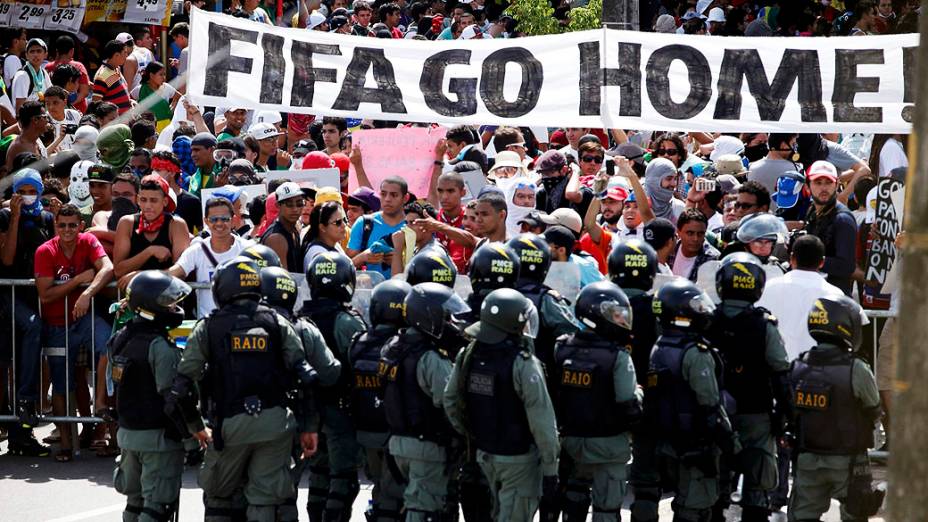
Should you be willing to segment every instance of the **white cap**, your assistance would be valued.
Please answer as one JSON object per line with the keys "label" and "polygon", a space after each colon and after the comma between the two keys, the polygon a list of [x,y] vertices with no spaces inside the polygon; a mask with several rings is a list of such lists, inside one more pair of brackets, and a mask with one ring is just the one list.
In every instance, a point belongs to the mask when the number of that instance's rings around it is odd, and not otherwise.
{"label": "white cap", "polygon": [[282,122],[282,118],[280,112],[264,110],[265,111],[260,111],[256,114],[255,119],[255,123],[265,123],[276,124]]}
{"label": "white cap", "polygon": [[724,23],[726,20],[725,14],[723,9],[719,7],[715,7],[710,10],[707,21],[711,23],[711,22],[715,22]]}
{"label": "white cap", "polygon": [[714,148],[710,155],[710,161],[715,161],[724,155],[732,154],[736,154],[740,155],[744,150],[744,144],[739,138],[731,136],[720,136],[714,140]]}
{"label": "white cap", "polygon": [[123,44],[130,43],[134,44],[134,40],[131,34],[123,32],[118,34],[115,38],[115,40]]}
{"label": "white cap", "polygon": [[459,38],[463,40],[478,39],[482,38],[482,33],[479,28],[476,24],[471,24],[463,29]]}
{"label": "white cap", "polygon": [[297,183],[291,182],[285,182],[278,187],[275,191],[276,198],[278,203],[295,197],[303,197],[303,191]]}
{"label": "white cap", "polygon": [[327,17],[321,13],[315,11],[311,13],[307,22],[307,29],[312,29],[325,22]]}
{"label": "white cap", "polygon": [[258,140],[274,137],[281,135],[274,125],[266,122],[253,124],[248,132],[250,136]]}

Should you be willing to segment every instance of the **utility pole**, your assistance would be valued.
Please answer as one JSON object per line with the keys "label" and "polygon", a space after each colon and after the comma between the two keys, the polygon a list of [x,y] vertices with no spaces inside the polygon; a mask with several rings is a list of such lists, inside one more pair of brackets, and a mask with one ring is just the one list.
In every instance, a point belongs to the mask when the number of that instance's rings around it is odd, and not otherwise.
{"label": "utility pole", "polygon": [[[917,80],[916,98],[923,103],[916,103],[913,133],[909,142],[909,169],[906,182],[905,221],[905,237],[901,253],[903,263],[898,336],[896,342],[897,365],[893,391],[891,422],[892,444],[889,461],[888,520],[895,522],[922,521],[928,520],[928,448],[928,438],[925,431],[928,426],[928,350],[928,288],[924,282],[924,275],[928,272],[928,165],[922,160],[928,157],[928,77],[922,74],[914,76]],[[928,71],[928,44],[918,48],[918,70]],[[920,33],[923,38],[928,34],[928,16],[920,19]],[[922,0],[922,9],[928,8],[928,0]]]}
{"label": "utility pole", "polygon": [[603,0],[603,5],[602,24],[609,28],[626,30],[639,31],[639,0]]}

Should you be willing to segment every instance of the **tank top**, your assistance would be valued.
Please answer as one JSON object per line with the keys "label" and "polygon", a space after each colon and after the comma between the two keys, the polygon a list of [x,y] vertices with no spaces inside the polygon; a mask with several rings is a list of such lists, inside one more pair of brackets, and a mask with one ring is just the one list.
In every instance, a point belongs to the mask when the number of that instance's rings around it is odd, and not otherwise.
{"label": "tank top", "polygon": [[[155,238],[150,241],[144,235],[137,232],[140,218],[140,214],[135,214],[133,218],[133,223],[132,234],[130,238],[130,249],[128,257],[132,257],[140,253],[150,246],[163,246],[172,251],[172,245],[170,235],[170,229],[173,219],[172,214],[166,214],[164,221]],[[139,270],[147,270],[151,269],[164,270],[168,269],[173,264],[173,260],[169,259],[163,262],[159,261],[154,257],[149,257]]]}

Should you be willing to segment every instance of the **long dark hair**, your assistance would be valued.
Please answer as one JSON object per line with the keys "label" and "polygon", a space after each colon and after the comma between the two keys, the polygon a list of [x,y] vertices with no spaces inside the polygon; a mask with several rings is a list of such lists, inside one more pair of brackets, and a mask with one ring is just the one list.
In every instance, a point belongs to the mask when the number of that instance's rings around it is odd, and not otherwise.
{"label": "long dark hair", "polygon": [[309,243],[319,238],[320,228],[320,224],[325,224],[329,222],[331,218],[341,208],[341,203],[334,201],[328,201],[320,205],[315,205],[310,214],[310,221],[306,239]]}
{"label": "long dark hair", "polygon": [[165,69],[165,65],[160,62],[156,61],[152,61],[146,65],[145,69],[141,72],[141,83],[148,83],[151,75],[159,72]]}

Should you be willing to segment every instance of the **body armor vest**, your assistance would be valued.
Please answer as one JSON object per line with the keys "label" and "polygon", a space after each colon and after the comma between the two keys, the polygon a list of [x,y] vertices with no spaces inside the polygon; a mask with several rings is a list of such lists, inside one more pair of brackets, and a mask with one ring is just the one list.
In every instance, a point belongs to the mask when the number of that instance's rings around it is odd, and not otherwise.
{"label": "body armor vest", "polygon": [[719,351],[725,363],[725,388],[736,400],[738,413],[743,414],[771,413],[773,406],[773,391],[771,385],[772,375],[766,361],[767,325],[770,320],[769,311],[751,306],[746,308],[734,317],[725,316],[720,308],[716,310],[715,317],[707,337]]}
{"label": "body armor vest", "polygon": [[793,407],[798,420],[798,442],[800,451],[824,454],[845,455],[863,452],[873,445],[873,423],[864,412],[853,392],[852,377],[854,358],[852,354],[833,349],[813,349],[794,362],[790,378],[793,391]]}
{"label": "body armor vest", "polygon": [[647,293],[638,293],[634,290],[628,290],[629,298],[632,309],[632,315],[634,319],[632,323],[632,350],[631,355],[636,374],[637,383],[643,387],[646,387],[651,353],[658,336],[658,322],[654,315],[652,307],[653,296]]}
{"label": "body armor vest", "polygon": [[206,319],[210,350],[209,365],[210,397],[214,404],[216,414],[220,420],[245,412],[244,400],[255,397],[260,398],[261,410],[283,405],[291,381],[283,357],[279,325],[274,311],[253,301],[238,301],[219,309]]}
{"label": "body armor vest", "polygon": [[113,380],[116,385],[116,405],[119,427],[136,430],[164,429],[168,438],[180,440],[181,436],[174,423],[164,413],[165,399],[158,391],[153,370],[148,360],[150,345],[156,339],[165,337],[164,327],[136,320],[130,322],[116,334],[112,341],[112,372]]}
{"label": "body armor vest", "polygon": [[383,403],[382,382],[379,372],[382,349],[389,339],[397,333],[395,329],[382,328],[373,330],[356,337],[350,352],[353,374],[353,383],[351,399],[351,410],[356,430],[378,433],[384,433],[388,431],[388,427]]}
{"label": "body armor vest", "polygon": [[541,313],[542,305],[544,297],[552,290],[547,286],[543,284],[534,282],[527,282],[529,283],[519,284],[516,289],[532,302],[538,312],[540,321],[538,332],[534,340],[535,355],[543,364],[545,368],[552,368],[554,363],[554,346],[557,339],[553,330]]}
{"label": "body armor vest", "polygon": [[403,331],[391,340],[384,351],[379,368],[384,394],[386,420],[391,434],[430,441],[445,446],[450,442],[451,427],[445,416],[444,410],[434,406],[432,399],[420,387],[417,377],[417,368],[419,361],[425,353],[434,350],[434,344],[427,338],[412,327]]}
{"label": "body armor vest", "polygon": [[524,356],[521,347],[510,339],[495,345],[490,345],[477,341],[472,345],[471,364],[463,377],[465,389],[465,405],[469,420],[469,428],[474,437],[476,446],[486,452],[499,455],[520,455],[528,453],[534,440],[530,431],[524,405],[514,388],[513,365],[517,357]]}
{"label": "body armor vest", "polygon": [[621,347],[598,336],[587,334],[577,334],[560,338],[555,350],[556,360],[552,371],[555,384],[554,404],[562,435],[581,437],[608,437],[620,434],[628,430],[626,414],[617,406],[613,373],[618,351]]}
{"label": "body armor vest", "polygon": [[301,317],[306,317],[316,325],[323,337],[329,349],[341,364],[340,374],[335,384],[331,386],[319,388],[319,396],[321,401],[334,405],[341,403],[345,404],[345,400],[350,394],[352,375],[352,367],[347,357],[347,349],[343,350],[338,345],[335,332],[337,320],[341,313],[356,314],[353,310],[340,303],[330,299],[319,299],[306,301],[300,313]]}

